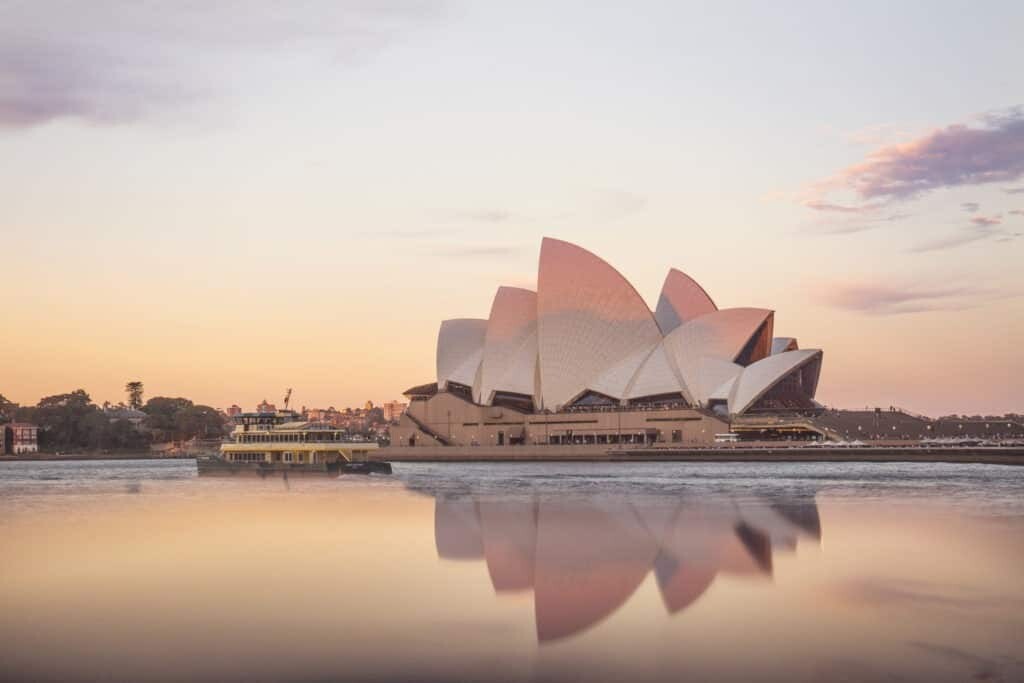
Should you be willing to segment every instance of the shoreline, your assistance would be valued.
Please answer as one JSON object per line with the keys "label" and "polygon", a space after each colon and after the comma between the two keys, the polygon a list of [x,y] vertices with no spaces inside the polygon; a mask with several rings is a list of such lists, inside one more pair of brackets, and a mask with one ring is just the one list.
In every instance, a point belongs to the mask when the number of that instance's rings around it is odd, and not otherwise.
{"label": "shoreline", "polygon": [[[368,456],[368,461],[407,463],[554,463],[661,462],[768,462],[791,463],[805,462],[870,463],[931,463],[984,464],[1018,466],[1024,465],[1024,447],[944,447],[880,446],[855,448],[803,447],[765,447],[661,448],[611,449],[601,447],[541,446],[518,446],[514,447],[453,447],[383,448]],[[193,460],[210,454],[190,454],[160,455],[148,453],[126,454],[51,454],[0,456],[0,462],[88,462],[141,460],[150,461]]]}
{"label": "shoreline", "polygon": [[518,447],[433,447],[382,449],[372,454],[369,459],[393,462],[467,463],[558,462],[870,462],[989,464],[1019,466],[1024,465],[1024,447],[944,447],[940,448],[879,446],[858,448],[798,447],[763,447],[679,448],[604,449],[561,447]]}
{"label": "shoreline", "polygon": [[188,454],[160,455],[149,453],[138,453],[122,454],[54,454],[10,455],[0,456],[0,462],[25,462],[98,461],[145,460],[171,460],[194,459],[206,454]]}

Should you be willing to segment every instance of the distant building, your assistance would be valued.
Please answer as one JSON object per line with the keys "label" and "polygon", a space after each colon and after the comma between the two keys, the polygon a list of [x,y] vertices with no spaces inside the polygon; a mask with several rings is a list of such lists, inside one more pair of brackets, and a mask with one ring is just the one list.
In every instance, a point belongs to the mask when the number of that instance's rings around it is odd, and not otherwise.
{"label": "distant building", "polygon": [[307,408],[305,411],[306,418],[308,421],[319,422],[327,421],[324,419],[332,412],[336,412],[332,406],[326,409],[314,408]]}
{"label": "distant building", "polygon": [[38,452],[38,428],[35,424],[14,422],[2,426],[2,446],[0,450],[3,454],[16,455]]}
{"label": "distant building", "polygon": [[274,404],[270,404],[264,399],[261,403],[257,405],[257,409],[256,412],[261,413],[267,413],[272,414],[277,412],[276,406]]}
{"label": "distant building", "polygon": [[386,401],[382,406],[384,420],[388,422],[393,422],[398,420],[405,411],[409,404],[397,401]]}
{"label": "distant building", "polygon": [[242,409],[237,404],[233,404],[225,411],[228,417],[232,418],[242,413]]}
{"label": "distant building", "polygon": [[335,427],[345,427],[344,414],[332,406],[326,409],[312,408],[306,410],[306,419],[311,422],[318,422],[331,425]]}
{"label": "distant building", "polygon": [[371,400],[367,400],[365,404],[364,409],[365,411],[369,411],[373,409],[374,408],[374,404]]}

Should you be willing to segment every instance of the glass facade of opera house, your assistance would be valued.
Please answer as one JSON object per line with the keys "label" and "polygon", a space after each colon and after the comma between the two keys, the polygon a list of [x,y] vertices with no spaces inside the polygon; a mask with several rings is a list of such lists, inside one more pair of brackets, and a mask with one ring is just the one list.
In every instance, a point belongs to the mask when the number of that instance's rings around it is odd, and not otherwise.
{"label": "glass facade of opera house", "polygon": [[795,338],[774,336],[774,311],[756,308],[719,309],[700,284],[676,269],[669,270],[654,312],[617,270],[595,255],[563,240],[544,238],[541,248],[537,291],[499,286],[487,319],[459,318],[442,321],[437,339],[436,382],[409,388],[410,407],[392,432],[392,446],[512,446],[517,445],[662,444],[696,445],[713,442],[717,435],[770,421],[781,429],[788,424],[794,434],[814,435],[813,418],[822,408],[814,399],[822,362],[822,350],[799,348]]}

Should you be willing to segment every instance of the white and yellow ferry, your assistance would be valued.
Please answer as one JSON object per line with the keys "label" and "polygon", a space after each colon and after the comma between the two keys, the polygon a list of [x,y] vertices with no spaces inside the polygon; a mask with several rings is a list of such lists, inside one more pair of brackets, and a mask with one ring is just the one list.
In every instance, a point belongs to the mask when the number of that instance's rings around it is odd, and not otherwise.
{"label": "white and yellow ferry", "polygon": [[391,472],[389,463],[371,461],[368,455],[379,447],[375,442],[351,439],[344,431],[325,423],[305,421],[299,413],[289,410],[280,410],[273,413],[242,413],[234,418],[235,425],[229,441],[220,446],[220,456],[197,460],[200,475],[229,475],[250,473],[264,475],[272,473],[319,474]]}

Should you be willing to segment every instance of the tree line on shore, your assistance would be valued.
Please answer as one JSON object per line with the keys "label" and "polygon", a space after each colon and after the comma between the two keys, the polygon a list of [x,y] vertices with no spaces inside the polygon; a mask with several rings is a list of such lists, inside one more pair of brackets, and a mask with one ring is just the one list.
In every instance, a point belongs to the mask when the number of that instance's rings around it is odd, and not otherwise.
{"label": "tree line on shore", "polygon": [[28,422],[39,426],[39,449],[47,451],[105,450],[127,450],[147,448],[150,444],[190,440],[196,438],[219,438],[225,434],[228,422],[221,412],[209,406],[195,404],[187,398],[155,397],[143,402],[143,386],[141,382],[129,382],[126,386],[127,402],[116,406],[95,404],[85,390],[77,389],[67,393],[44,397],[35,406],[21,406],[10,401],[0,394],[0,422]]}

